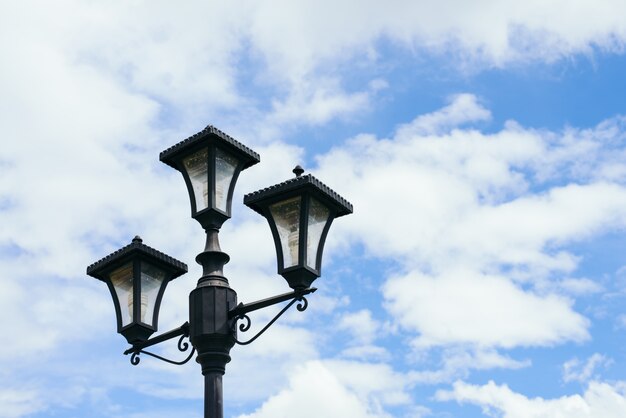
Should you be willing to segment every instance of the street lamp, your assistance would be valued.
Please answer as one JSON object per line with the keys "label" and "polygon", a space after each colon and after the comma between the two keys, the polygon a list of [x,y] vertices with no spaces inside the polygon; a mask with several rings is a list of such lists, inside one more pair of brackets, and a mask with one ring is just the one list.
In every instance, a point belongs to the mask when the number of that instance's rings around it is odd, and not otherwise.
{"label": "street lamp", "polygon": [[106,283],[113,299],[116,313],[118,333],[122,334],[130,344],[146,341],[158,328],[158,314],[162,297],[168,282],[187,272],[187,265],[143,244],[141,238],[136,236],[130,244],[88,267],[87,274]]}
{"label": "street lamp", "polygon": [[286,279],[290,287],[297,290],[309,287],[315,279],[320,277],[323,248],[328,231],[333,220],[338,217],[352,213],[352,205],[310,174],[302,177],[303,169],[298,165],[293,171],[296,177],[277,185],[244,196],[244,204],[255,210],[267,219],[274,238],[277,254],[278,273]]}
{"label": "street lamp", "polygon": [[234,139],[213,126],[209,125],[205,129],[164,151],[160,155],[161,161],[181,172],[186,183],[190,199],[192,216],[205,228],[220,228],[224,221],[230,218],[233,192],[239,173],[243,170],[259,162],[259,155]]}
{"label": "street lamp", "polygon": [[[352,213],[352,205],[311,175],[301,176],[304,170],[298,166],[293,170],[296,177],[274,186],[245,195],[244,203],[265,217],[270,225],[277,252],[278,273],[286,279],[293,291],[247,304],[237,303],[237,295],[224,275],[223,267],[231,259],[219,246],[219,231],[223,223],[230,218],[233,192],[239,173],[260,161],[258,154],[213,126],[207,126],[204,130],[162,152],[159,160],[181,172],[188,189],[192,217],[201,224],[207,235],[205,249],[195,259],[204,269],[196,287],[189,295],[189,320],[178,328],[149,339],[151,334],[156,331],[160,302],[167,283],[188,271],[185,264],[143,244],[138,236],[128,245],[88,267],[87,274],[107,283],[114,302],[119,331],[131,345],[123,354],[132,354],[131,363],[136,366],[140,361],[139,355],[143,353],[174,364],[185,364],[197,352],[196,361],[200,364],[205,380],[205,418],[223,418],[222,376],[230,359],[230,350],[235,344],[246,345],[257,339],[285,312],[296,303],[298,311],[304,311],[308,305],[305,296],[316,291],[309,286],[320,276],[324,243],[331,224],[335,218]],[[246,341],[239,341],[237,333],[249,330],[251,321],[247,313],[279,303],[288,301],[281,311],[253,337]],[[193,348],[187,358],[181,361],[174,361],[150,352],[146,348],[179,336],[178,349],[186,352],[190,345],[183,340],[188,337]]]}

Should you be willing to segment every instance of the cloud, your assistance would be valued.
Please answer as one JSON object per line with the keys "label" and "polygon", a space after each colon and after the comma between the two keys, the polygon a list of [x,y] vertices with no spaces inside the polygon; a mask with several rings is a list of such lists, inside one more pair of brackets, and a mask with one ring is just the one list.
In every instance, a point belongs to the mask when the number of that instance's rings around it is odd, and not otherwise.
{"label": "cloud", "polygon": [[[388,44],[419,57],[453,57],[455,70],[466,68],[505,67],[522,62],[550,62],[579,54],[622,51],[626,37],[626,19],[618,0],[604,0],[593,4],[580,0],[567,3],[567,14],[560,3],[485,2],[468,4],[455,0],[447,0],[440,3],[395,1],[386,3],[347,1],[340,6],[330,1],[306,1],[293,5],[281,0],[253,2],[242,0],[222,4],[194,1],[176,7],[166,2],[92,3],[66,0],[50,5],[29,1],[2,5],[2,15],[9,17],[2,29],[2,50],[7,64],[2,69],[2,79],[14,81],[2,89],[8,98],[28,80],[30,94],[20,94],[21,100],[9,100],[10,106],[2,111],[20,109],[32,95],[35,100],[70,99],[54,80],[64,72],[81,72],[90,76],[94,82],[107,82],[111,91],[121,87],[128,93],[162,104],[157,117],[191,127],[199,119],[216,115],[227,122],[227,130],[236,134],[249,132],[268,141],[295,124],[321,124],[362,111],[370,104],[391,66],[384,45]],[[357,69],[364,80],[355,83],[351,75]],[[36,63],[47,62],[45,71]],[[87,92],[84,97],[101,97]]]}
{"label": "cloud", "polygon": [[345,358],[366,361],[389,361],[392,357],[388,350],[383,347],[374,345],[355,345],[347,348],[343,350],[340,355]]}
{"label": "cloud", "polygon": [[474,123],[482,121],[487,121],[491,119],[491,112],[479,103],[476,95],[464,93],[451,97],[448,105],[439,110],[416,117],[413,121],[408,124],[399,126],[396,131],[396,138],[411,137],[415,135],[435,135],[449,132],[451,129],[459,127],[466,123]]}
{"label": "cloud", "polygon": [[[610,180],[592,175],[610,157],[597,149],[621,136],[621,123],[616,118],[588,131],[546,132],[528,130],[512,122],[493,134],[484,134],[475,127],[488,121],[490,113],[474,95],[462,94],[451,97],[448,105],[399,128],[391,140],[361,135],[319,157],[319,179],[333,179],[333,187],[353,201],[359,214],[337,223],[328,242],[327,258],[339,257],[346,246],[361,242],[370,254],[391,259],[399,266],[380,288],[394,323],[409,331],[415,350],[441,346],[466,349],[472,361],[448,355],[440,370],[414,378],[426,382],[447,381],[471,369],[467,362],[474,362],[477,368],[518,368],[527,364],[496,352],[493,347],[542,346],[589,339],[587,320],[573,310],[572,292],[561,294],[558,286],[540,286],[576,269],[577,256],[567,251],[567,243],[586,239],[623,223],[624,192],[618,176]],[[197,225],[188,218],[188,203],[180,174],[160,168],[155,156],[163,143],[177,137],[172,131],[160,137],[150,125],[152,101],[132,101],[126,120],[118,112],[84,115],[82,131],[56,131],[52,117],[37,127],[37,139],[48,152],[25,158],[14,144],[10,154],[13,175],[23,182],[1,181],[2,189],[13,203],[2,212],[10,220],[0,234],[4,247],[19,255],[6,260],[1,294],[11,312],[18,312],[24,300],[23,279],[29,278],[37,297],[29,314],[21,317],[31,325],[51,332],[31,344],[26,327],[17,320],[11,323],[17,342],[4,348],[29,355],[83,339],[91,339],[113,323],[108,293],[82,277],[86,265],[122,245],[135,234],[122,237],[128,230],[143,231],[145,242],[184,260],[191,260],[202,247]],[[283,280],[275,277],[273,247],[264,220],[244,209],[238,209],[241,222],[225,225],[222,246],[237,263],[225,267],[244,302],[284,291]],[[287,372],[276,373],[278,363],[286,358],[260,346],[231,365],[229,376],[249,389],[241,401],[259,400],[276,392]],[[276,141],[259,149],[266,164],[242,175],[238,189],[249,191],[284,180],[292,165],[289,160],[302,158],[302,150]],[[342,357],[388,361],[390,353],[383,347],[374,346],[373,335],[385,322],[367,311],[354,311],[344,319],[343,327],[358,325],[361,350],[340,350]],[[187,293],[194,283],[194,264],[188,278],[171,283],[161,314],[162,330],[178,326],[185,318]],[[318,341],[303,330],[294,328],[290,333],[298,338],[284,348],[301,356],[290,357],[289,365],[320,357]],[[575,171],[580,184],[550,184],[559,174],[543,169],[546,161]],[[64,159],[59,169],[46,171],[46,181],[60,186],[35,195],[39,182],[38,169],[49,166],[51,154]],[[64,325],[73,307],[83,313],[78,320],[103,328],[80,326],[91,331],[79,334]],[[591,163],[575,169],[573,160],[583,152],[574,138],[583,138]],[[263,364],[258,373],[260,383],[238,371],[237,365]],[[135,147],[122,133],[137,130],[150,139]],[[38,198],[43,198],[55,221],[42,217]],[[343,309],[345,305],[340,296],[333,296],[325,303]],[[49,299],[61,281],[66,290],[62,298]],[[44,133],[55,132],[55,146],[46,143]],[[405,396],[402,391],[387,396],[399,402]],[[464,307],[461,315],[440,306]],[[272,312],[266,311],[256,321],[259,325]],[[198,236],[197,246],[190,245],[189,236]],[[72,144],[79,144],[80,154],[72,154]],[[166,393],[182,393],[176,384]],[[93,91],[108,97],[104,87]],[[386,218],[385,227],[371,228]],[[78,112],[81,107],[73,103],[70,110]],[[366,414],[379,413],[374,409],[358,412]],[[594,205],[572,204],[594,200]],[[299,320],[286,318],[288,325]],[[18,366],[8,365],[14,374]]]}
{"label": "cloud", "polygon": [[507,278],[500,276],[477,275],[467,270],[457,270],[441,276],[428,276],[415,273],[387,281],[383,290],[390,311],[402,326],[419,334],[413,341],[414,347],[423,348],[434,346],[456,344],[469,344],[486,347],[494,346],[508,348],[519,346],[540,346],[551,345],[569,340],[582,341],[590,338],[587,329],[589,321],[571,310],[571,301],[554,295],[540,296],[517,287]]}
{"label": "cloud", "polygon": [[588,278],[567,278],[558,283],[558,286],[563,289],[563,291],[571,294],[577,296],[581,296],[595,294],[603,291],[604,289],[601,285]]}
{"label": "cloud", "polygon": [[[254,413],[242,416],[239,418],[256,418],[271,417],[276,418],[292,416],[295,410],[302,418],[322,416],[329,417],[369,417],[384,416],[369,411],[366,405],[362,403],[356,395],[345,388],[338,381],[328,370],[319,363],[311,363],[299,368],[291,379],[289,388],[270,398]],[[332,398],[332,402],[327,401]]]}
{"label": "cloud", "polygon": [[568,361],[563,364],[563,378],[564,382],[578,381],[582,383],[587,382],[592,379],[598,379],[594,374],[597,367],[602,366],[607,366],[613,361],[598,353],[596,353],[588,358],[586,362],[581,362],[578,358],[574,358]]}
{"label": "cloud", "polygon": [[[411,374],[394,371],[389,364],[357,361],[333,360],[325,360],[324,364],[345,387],[356,393],[365,405],[375,405],[390,406],[411,404],[413,401],[409,390],[413,384],[413,380]],[[371,379],[371,376],[376,376],[376,379]]]}
{"label": "cloud", "polygon": [[3,406],[0,412],[0,417],[5,418],[16,418],[37,412],[42,408],[41,402],[38,399],[38,394],[34,391],[25,390],[5,389],[0,389],[0,404]]}
{"label": "cloud", "polygon": [[295,410],[300,417],[354,417],[358,418],[389,417],[380,405],[394,405],[408,403],[410,398],[403,390],[408,382],[406,377],[393,373],[387,365],[337,361],[325,362],[313,361],[296,367],[291,376],[288,387],[270,398],[254,413],[240,416],[240,418],[286,417],[293,416]]}
{"label": "cloud", "polygon": [[342,313],[341,317],[338,324],[338,329],[350,332],[356,340],[356,343],[365,344],[373,342],[376,338],[381,326],[379,322],[372,318],[372,313],[368,310],[364,309],[359,311],[351,313]]}
{"label": "cloud", "polygon": [[337,179],[336,191],[348,190],[358,214],[337,225],[337,241],[364,243],[370,256],[395,260],[400,271],[389,275],[382,287],[387,309],[400,325],[416,334],[412,341],[416,348],[465,344],[481,347],[545,346],[589,339],[589,321],[573,309],[574,297],[601,289],[600,285],[588,279],[571,279],[581,259],[568,246],[626,226],[626,178],[598,176],[607,165],[624,164],[615,160],[612,154],[621,155],[620,141],[624,134],[622,117],[617,117],[603,122],[593,129],[581,130],[570,128],[555,132],[526,129],[511,121],[500,130],[489,134],[476,130],[473,126],[488,119],[490,114],[473,95],[461,94],[450,98],[451,104],[400,127],[391,139],[379,139],[370,135],[360,135],[318,158],[320,177]]}
{"label": "cloud", "polygon": [[292,68],[291,76],[309,73],[313,68],[362,55],[376,59],[376,42],[383,37],[405,47],[437,53],[456,52],[456,58],[462,61],[477,61],[487,65],[503,66],[516,62],[531,60],[553,61],[577,53],[589,53],[594,47],[608,51],[620,51],[626,38],[625,20],[618,1],[603,1],[593,4],[583,1],[569,2],[566,14],[560,2],[542,3],[497,2],[466,3],[456,0],[446,0],[435,4],[427,2],[407,2],[400,0],[381,4],[374,2],[343,1],[340,7],[329,1],[301,3],[296,7],[283,1],[259,2],[253,14],[251,31],[253,44],[274,69]]}
{"label": "cloud", "polygon": [[[21,370],[39,368],[42,383],[23,390],[1,388],[6,414],[21,415],[56,404],[53,396],[41,397],[42,389],[75,377],[111,374],[111,369],[81,370],[64,359],[70,346],[82,352],[86,340],[101,363],[113,364],[102,354],[123,344],[114,332],[111,302],[103,284],[84,278],[84,267],[142,233],[145,242],[183,260],[192,260],[203,244],[197,223],[190,219],[186,193],[179,174],[169,171],[157,161],[158,152],[212,121],[261,152],[265,164],[241,175],[238,194],[284,180],[295,162],[304,158],[303,149],[283,143],[285,129],[323,125],[368,111],[390,83],[385,79],[393,65],[387,50],[396,48],[429,58],[450,57],[462,69],[554,61],[577,53],[619,52],[625,40],[623,8],[609,1],[597,3],[468,5],[463,2],[335,2],[237,1],[225,3],[190,2],[183,5],[164,2],[100,3],[65,0],[53,3],[26,1],[1,3],[0,48],[0,124],[3,129],[0,181],[1,328],[12,338],[0,348],[5,383],[29,379]],[[355,203],[358,215],[336,225],[329,246],[362,243],[370,254],[391,259],[399,266],[383,289],[394,321],[414,333],[413,341],[426,345],[471,344],[469,357],[482,367],[519,367],[521,362],[496,352],[492,346],[543,345],[587,338],[587,321],[573,310],[573,291],[564,296],[557,288],[538,283],[575,270],[579,259],[566,246],[623,224],[625,167],[622,146],[624,119],[614,118],[590,130],[534,131],[511,122],[494,135],[478,130],[490,121],[490,112],[475,95],[460,93],[441,109],[399,127],[390,140],[364,134],[320,157],[319,176]],[[395,284],[419,282],[414,295],[448,302],[439,292],[450,292],[478,321],[495,317],[504,307],[492,300],[481,311],[458,295],[470,285],[460,279],[476,280],[476,287],[510,302],[520,316],[537,307],[548,312],[547,324],[521,324],[499,338],[476,326],[464,330],[453,326],[449,334],[431,330],[410,312],[404,316],[395,310],[407,301],[393,292]],[[245,302],[285,289],[281,278],[275,278],[273,249],[264,221],[238,208],[241,222],[224,227],[223,247],[237,262],[225,268]],[[320,339],[293,325],[299,320],[285,317],[288,327],[274,329],[283,350],[262,343],[229,368],[229,375],[249,391],[241,398],[259,400],[277,391],[288,370],[276,371],[281,360],[292,366],[319,357]],[[384,416],[377,404],[401,403],[408,399],[401,386],[388,393],[379,388],[363,388],[314,365],[304,371],[339,391],[346,413],[355,416]],[[161,313],[161,329],[177,326],[186,319],[187,296],[199,269],[192,261],[189,275],[169,285]],[[366,324],[358,336],[363,344],[340,352],[348,358],[388,359],[389,351],[373,345],[372,334],[383,320],[360,313],[345,320],[344,326]],[[257,414],[305,395],[304,378],[266,404]],[[346,307],[346,296],[325,296],[323,313]],[[105,378],[100,391],[134,388],[126,371],[124,383]],[[186,382],[172,378],[172,385],[159,394],[180,397]],[[390,368],[376,364],[357,368],[397,378]],[[258,376],[249,380],[235,365],[258,366]],[[460,354],[445,359],[458,370],[469,362]],[[449,313],[437,311],[434,323],[447,324]],[[89,398],[73,381],[71,397]],[[527,233],[536,222],[542,226],[539,236]],[[452,259],[462,271],[446,269]],[[561,219],[556,209],[569,212]],[[468,290],[475,302],[482,298]]]}
{"label": "cloud", "polygon": [[[529,360],[519,361],[498,352],[492,349],[486,349],[457,346],[450,348],[444,349],[441,355],[440,368],[433,370],[415,370],[410,373],[411,381],[423,384],[429,384],[450,383],[460,378],[467,378],[471,372],[477,370],[506,369],[515,370],[527,367],[532,363]],[[426,357],[420,362],[430,364],[430,358]]]}
{"label": "cloud", "polygon": [[272,103],[273,111],[268,121],[281,127],[287,122],[294,122],[318,125],[326,123],[335,117],[352,114],[358,111],[366,110],[369,104],[369,96],[366,92],[352,93],[343,93],[337,79],[325,81],[317,80],[314,87],[305,85],[308,83],[300,83],[297,88],[283,101],[276,100]]}
{"label": "cloud", "polygon": [[495,417],[512,418],[621,418],[626,407],[626,387],[623,382],[614,384],[595,381],[590,382],[582,395],[577,394],[553,399],[529,398],[513,391],[506,385],[498,385],[491,381],[484,385],[473,385],[462,382],[456,382],[452,391],[438,391],[435,396],[438,401],[449,401],[454,400],[460,403],[471,403],[480,406],[485,415]]}
{"label": "cloud", "polygon": [[[321,176],[338,179],[336,190],[348,190],[355,207],[362,208],[358,215],[346,220],[340,228],[362,239],[374,255],[407,257],[407,263],[434,268],[445,266],[453,254],[457,264],[467,263],[524,265],[537,271],[572,270],[577,260],[569,253],[551,248],[596,234],[624,223],[623,209],[626,197],[621,179],[609,180],[595,176],[607,163],[614,164],[609,146],[606,152],[596,151],[610,141],[618,141],[624,131],[619,117],[601,124],[595,130],[577,131],[568,128],[564,133],[527,130],[514,123],[508,123],[498,132],[487,134],[468,127],[464,129],[456,128],[439,135],[424,134],[420,120],[435,120],[448,125],[481,121],[486,110],[474,107],[477,112],[474,117],[460,120],[456,114],[445,111],[419,116],[417,125],[407,124],[392,139],[378,139],[369,135],[361,135],[319,157]],[[463,106],[454,103],[477,103],[462,94],[447,109]],[[381,218],[385,219],[384,228],[368,228]],[[607,139],[605,126],[610,124],[617,130]],[[569,183],[563,179],[568,171],[577,173]],[[589,162],[581,167],[580,160]],[[450,119],[441,119],[446,114]]]}
{"label": "cloud", "polygon": [[[240,402],[255,401],[260,402],[279,391],[294,372],[302,364],[320,357],[319,351],[321,343],[320,339],[312,329],[298,328],[284,325],[277,323],[253,344],[245,347],[235,346],[230,354],[234,360],[227,366],[228,370],[225,380],[225,386],[238,389],[230,394],[231,398]],[[244,334],[239,332],[238,339],[247,340],[256,332],[252,330]],[[254,369],[254,373],[249,372]]]}

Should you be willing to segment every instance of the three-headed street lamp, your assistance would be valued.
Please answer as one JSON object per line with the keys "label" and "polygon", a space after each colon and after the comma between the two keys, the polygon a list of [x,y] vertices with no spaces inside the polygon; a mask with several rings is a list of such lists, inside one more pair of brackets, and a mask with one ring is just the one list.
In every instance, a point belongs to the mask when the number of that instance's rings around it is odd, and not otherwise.
{"label": "three-headed street lamp", "polygon": [[[207,235],[205,249],[195,259],[203,268],[203,273],[189,297],[189,321],[178,328],[150,338],[157,331],[160,303],[168,282],[187,272],[187,265],[144,244],[138,236],[128,245],[89,266],[86,273],[106,283],[114,301],[118,330],[132,346],[123,353],[131,356],[131,364],[138,365],[141,353],[175,364],[185,364],[197,353],[196,360],[201,366],[205,381],[205,418],[223,418],[222,378],[234,344],[246,345],[254,341],[296,302],[298,311],[304,311],[308,304],[305,296],[315,291],[310,284],[320,276],[324,243],[331,224],[335,218],[352,213],[352,205],[311,175],[302,175],[304,171],[299,165],[293,171],[296,177],[279,184],[244,196],[244,204],[265,217],[269,223],[277,253],[278,273],[284,277],[293,291],[249,304],[237,303],[237,297],[223,273],[223,267],[231,258],[220,249],[218,236],[221,225],[230,218],[233,192],[239,173],[260,161],[259,154],[212,126],[208,127],[159,154],[161,161],[181,172],[189,193],[192,217],[202,225]],[[237,331],[246,332],[252,324],[247,313],[285,301],[290,301],[261,331],[247,341],[238,340]],[[179,336],[178,348],[182,353],[190,349],[185,337],[190,340],[192,348],[187,358],[181,361],[174,361],[145,350],[150,346]]]}

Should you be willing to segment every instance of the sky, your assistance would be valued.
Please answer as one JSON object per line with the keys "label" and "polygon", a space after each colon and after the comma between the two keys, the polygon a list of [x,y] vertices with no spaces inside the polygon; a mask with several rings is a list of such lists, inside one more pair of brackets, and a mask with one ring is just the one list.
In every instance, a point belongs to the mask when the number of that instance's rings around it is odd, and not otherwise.
{"label": "sky", "polygon": [[[141,236],[146,244],[188,264],[190,272],[170,283],[161,304],[159,331],[174,329],[187,320],[188,296],[202,272],[194,259],[204,246],[204,231],[190,216],[189,200],[181,174],[159,162],[158,153],[212,124],[260,154],[262,162],[241,173],[233,201],[233,215],[220,232],[221,247],[232,257],[224,272],[243,303],[289,291],[276,269],[276,257],[267,221],[242,204],[243,195],[289,179],[297,163],[352,203],[355,213],[334,221],[325,246],[322,274],[305,312],[290,311],[253,344],[233,347],[223,384],[226,418],[326,417],[331,418],[616,418],[626,416],[626,3],[622,0],[478,1],[286,1],[24,1],[0,1],[0,418],[96,417],[202,417],[203,381],[198,363],[175,366],[144,356],[139,366],[130,365],[125,338],[117,334],[113,306],[106,285],[84,274],[87,266]],[[252,314],[253,331],[265,325],[280,307]],[[173,341],[155,350],[164,355],[181,359]]]}

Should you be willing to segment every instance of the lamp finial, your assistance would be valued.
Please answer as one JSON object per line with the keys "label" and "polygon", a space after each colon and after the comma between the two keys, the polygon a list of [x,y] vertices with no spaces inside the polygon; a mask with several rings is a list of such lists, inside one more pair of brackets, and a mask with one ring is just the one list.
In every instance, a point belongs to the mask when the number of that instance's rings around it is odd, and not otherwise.
{"label": "lamp finial", "polygon": [[291,171],[297,176],[295,177],[300,177],[305,170],[299,165],[298,165]]}

